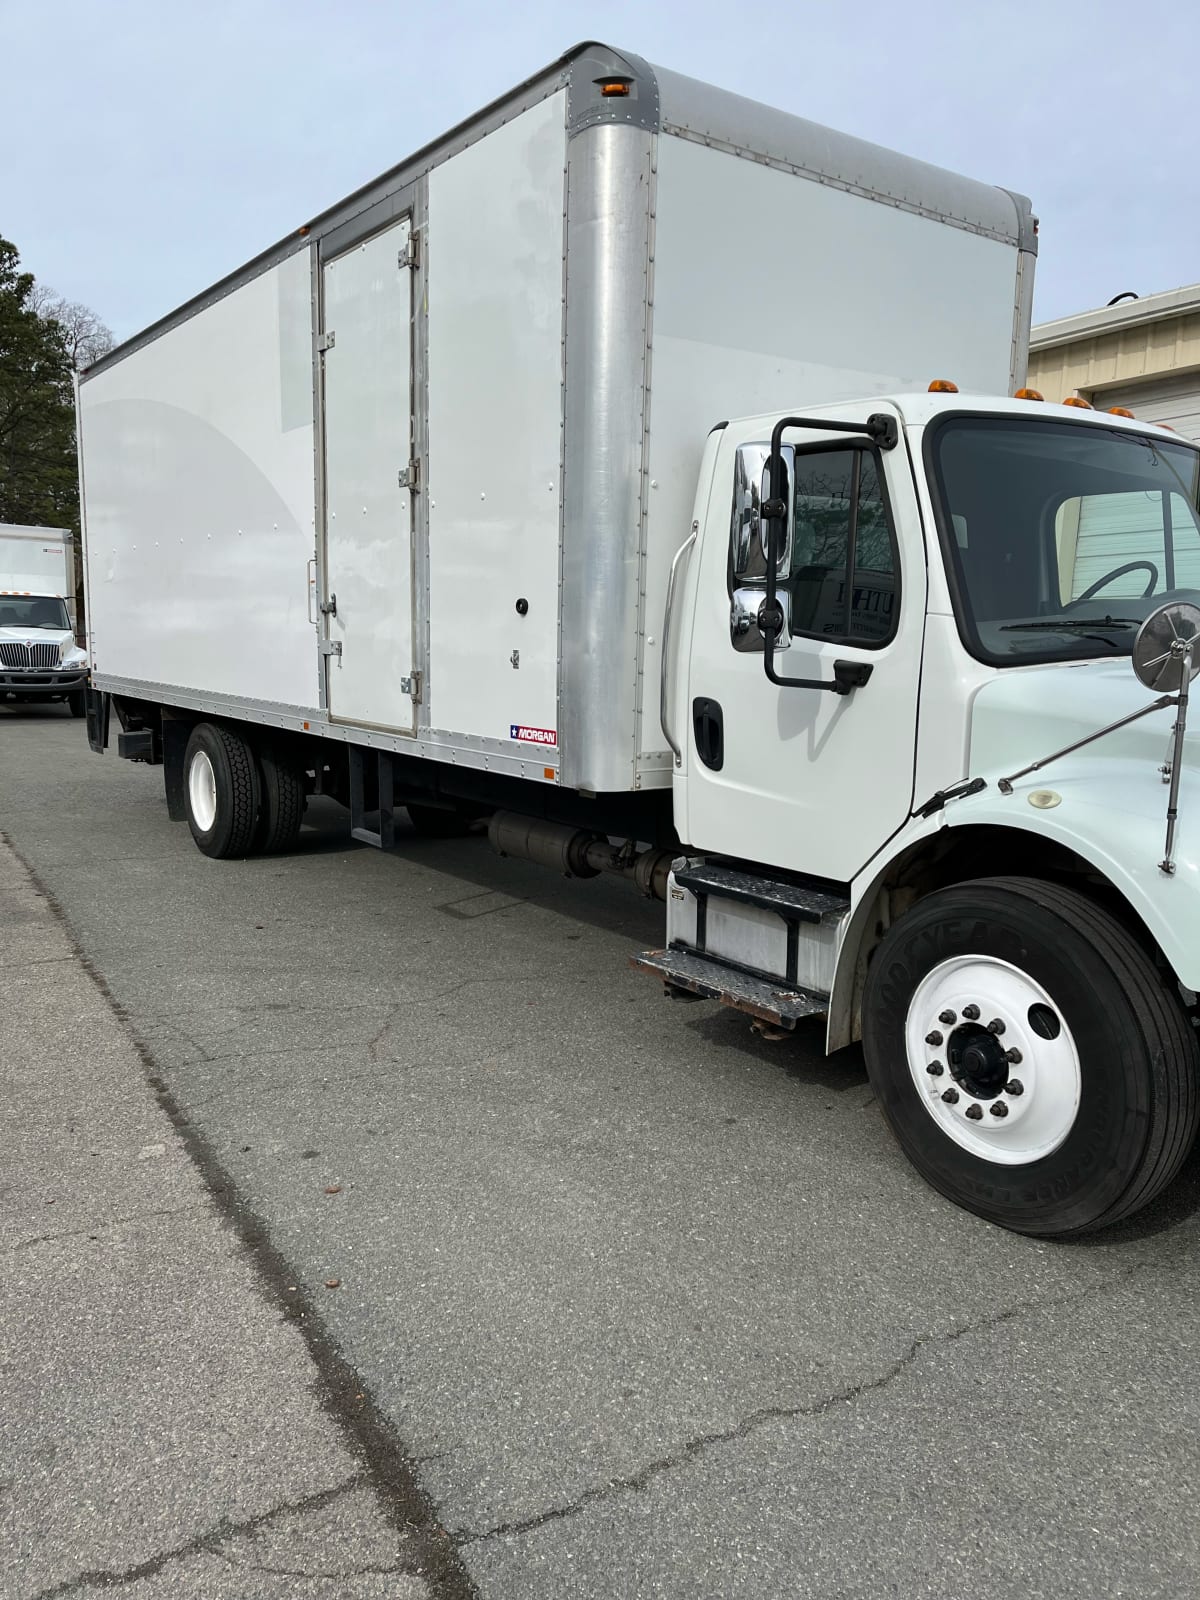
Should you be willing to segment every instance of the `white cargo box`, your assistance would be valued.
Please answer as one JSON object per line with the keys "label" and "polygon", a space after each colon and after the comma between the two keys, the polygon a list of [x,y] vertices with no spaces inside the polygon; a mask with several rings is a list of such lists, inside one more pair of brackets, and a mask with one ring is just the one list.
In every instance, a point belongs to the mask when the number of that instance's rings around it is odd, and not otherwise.
{"label": "white cargo box", "polygon": [[70,529],[0,523],[0,596],[9,593],[25,596],[52,596],[66,600],[70,614],[74,618],[75,602],[74,538]]}
{"label": "white cargo box", "polygon": [[79,397],[90,650],[98,689],[597,792],[665,786],[671,778],[657,695],[662,621],[669,565],[691,526],[697,469],[707,433],[726,417],[925,386],[933,376],[1001,394],[1023,378],[1034,227],[1027,201],[587,44],[102,360],[82,380]]}

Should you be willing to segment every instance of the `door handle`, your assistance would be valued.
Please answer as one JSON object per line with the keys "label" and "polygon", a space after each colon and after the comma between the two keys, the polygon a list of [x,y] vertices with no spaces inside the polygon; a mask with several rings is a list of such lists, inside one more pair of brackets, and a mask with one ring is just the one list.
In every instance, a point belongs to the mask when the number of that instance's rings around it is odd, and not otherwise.
{"label": "door handle", "polygon": [[705,697],[698,697],[693,700],[693,729],[697,753],[702,763],[712,770],[719,771],[723,766],[723,711],[718,701]]}

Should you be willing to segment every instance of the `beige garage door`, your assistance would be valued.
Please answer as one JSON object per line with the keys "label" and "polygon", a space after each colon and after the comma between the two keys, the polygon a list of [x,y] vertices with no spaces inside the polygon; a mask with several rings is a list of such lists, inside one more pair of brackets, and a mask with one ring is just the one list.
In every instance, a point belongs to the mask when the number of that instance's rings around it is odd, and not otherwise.
{"label": "beige garage door", "polygon": [[1168,423],[1193,442],[1200,443],[1200,371],[1184,376],[1153,380],[1117,389],[1095,391],[1092,398],[1097,407],[1123,406],[1133,411],[1140,420]]}

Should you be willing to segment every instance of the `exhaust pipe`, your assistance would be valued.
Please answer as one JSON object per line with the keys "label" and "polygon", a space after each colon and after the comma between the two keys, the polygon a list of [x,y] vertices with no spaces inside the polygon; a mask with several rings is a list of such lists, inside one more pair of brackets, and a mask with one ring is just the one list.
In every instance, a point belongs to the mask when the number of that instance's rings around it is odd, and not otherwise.
{"label": "exhaust pipe", "polygon": [[488,839],[498,855],[527,860],[546,866],[568,877],[594,878],[604,871],[615,872],[633,881],[643,894],[665,901],[673,852],[657,850],[637,851],[632,840],[615,844],[601,834],[511,812],[494,812],[488,823]]}

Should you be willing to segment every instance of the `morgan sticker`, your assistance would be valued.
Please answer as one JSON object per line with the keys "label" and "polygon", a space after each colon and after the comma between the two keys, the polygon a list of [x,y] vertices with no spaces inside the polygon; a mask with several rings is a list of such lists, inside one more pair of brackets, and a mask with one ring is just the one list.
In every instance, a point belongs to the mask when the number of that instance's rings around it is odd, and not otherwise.
{"label": "morgan sticker", "polygon": [[557,747],[557,735],[555,730],[538,728],[520,724],[510,724],[510,738],[515,741],[532,743],[538,745],[552,747]]}

